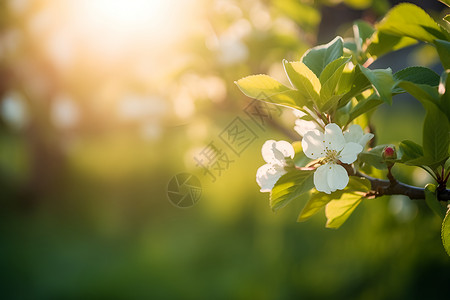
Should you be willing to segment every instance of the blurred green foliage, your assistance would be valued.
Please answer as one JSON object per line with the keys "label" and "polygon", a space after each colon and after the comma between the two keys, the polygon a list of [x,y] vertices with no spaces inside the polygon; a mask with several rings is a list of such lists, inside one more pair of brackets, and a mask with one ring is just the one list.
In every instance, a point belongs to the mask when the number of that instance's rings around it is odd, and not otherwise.
{"label": "blurred green foliage", "polygon": [[[177,24],[177,29],[190,28],[170,43],[158,40],[151,30],[133,40],[115,40],[114,35],[96,36],[97,42],[82,39],[90,31],[72,32],[78,14],[67,19],[71,10],[50,0],[10,1],[0,3],[0,89],[1,109],[0,142],[0,258],[2,297],[8,299],[104,298],[109,299],[292,299],[419,299],[445,296],[450,261],[441,245],[438,218],[421,202],[396,197],[364,201],[339,232],[323,228],[324,216],[316,216],[308,223],[293,223],[305,201],[301,199],[275,214],[270,210],[267,195],[260,193],[254,178],[256,169],[264,162],[258,153],[266,138],[287,139],[282,129],[292,134],[294,118],[288,109],[261,128],[244,112],[251,100],[241,95],[232,82],[248,74],[268,73],[282,81],[282,59],[295,60],[331,30],[335,36],[337,26],[320,17],[334,10],[345,11],[339,18],[340,31],[350,26],[355,10],[366,19],[379,18],[389,4],[383,1],[302,1],[293,0],[275,1],[250,0],[240,1],[191,1],[187,4],[195,7],[195,22]],[[239,157],[227,150],[235,161],[214,183],[196,164],[194,156],[212,141],[227,149],[218,136],[237,115],[259,136]],[[414,99],[395,96],[392,107],[381,107],[372,117],[379,145],[405,139],[421,142],[421,127],[424,116],[421,106]],[[190,171],[200,177],[203,187],[202,199],[192,208],[183,210],[170,205],[166,193],[167,183],[176,173]],[[393,169],[403,182],[420,185],[424,183],[424,172],[411,167]],[[400,60],[393,54],[378,62],[395,69]],[[120,50],[90,49],[89,42],[93,48],[111,44]],[[414,59],[414,51],[399,54]],[[175,22],[174,17],[167,17],[167,22]],[[59,27],[63,32],[51,35]]]}

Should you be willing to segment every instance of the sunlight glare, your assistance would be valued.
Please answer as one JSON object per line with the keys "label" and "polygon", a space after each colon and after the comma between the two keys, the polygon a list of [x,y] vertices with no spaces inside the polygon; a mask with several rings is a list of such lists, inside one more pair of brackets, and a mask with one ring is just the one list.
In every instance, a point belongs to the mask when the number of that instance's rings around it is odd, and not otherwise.
{"label": "sunlight glare", "polygon": [[89,25],[97,25],[99,29],[114,30],[115,34],[129,34],[133,35],[138,31],[152,32],[152,34],[167,33],[165,21],[171,17],[171,6],[174,1],[159,0],[83,0],[78,4],[84,13],[84,17]]}
{"label": "sunlight glare", "polygon": [[72,0],[66,3],[65,11],[67,15],[60,15],[60,27],[64,24],[68,27],[71,36],[77,39],[76,45],[83,48],[87,53],[103,59],[111,59],[115,60],[127,54],[132,55],[137,51],[141,51],[157,53],[164,53],[167,49],[182,41],[192,21],[191,9],[193,9],[195,0]]}

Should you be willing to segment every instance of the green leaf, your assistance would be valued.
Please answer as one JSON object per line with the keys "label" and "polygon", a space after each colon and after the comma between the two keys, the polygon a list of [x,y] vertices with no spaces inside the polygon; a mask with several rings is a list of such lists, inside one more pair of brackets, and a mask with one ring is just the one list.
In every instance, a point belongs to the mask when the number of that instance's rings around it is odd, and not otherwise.
{"label": "green leaf", "polygon": [[[443,135],[443,131],[450,125],[448,125],[450,114],[450,99],[439,97],[439,93],[437,89],[428,85],[417,84],[405,81],[398,83],[398,86],[404,89],[422,103],[422,104],[426,110],[435,112],[433,117],[439,118],[433,120],[431,115],[427,120],[427,132],[429,131],[432,135],[438,134]],[[427,157],[428,165],[430,166],[435,163],[438,163],[433,156],[429,156],[425,153]],[[440,130],[438,130],[433,134],[433,126],[439,126]],[[424,136],[423,142],[425,146],[425,130],[422,136]],[[444,143],[448,139],[444,139],[441,143]],[[440,84],[439,89],[443,86]],[[425,129],[425,123],[423,128]],[[442,126],[439,125],[440,122]]]}
{"label": "green leaf", "polygon": [[411,82],[400,82],[399,86],[407,91],[422,103],[427,112],[424,122],[423,129],[423,157],[418,158],[405,161],[405,163],[412,165],[427,165],[433,169],[442,163],[448,156],[448,152],[450,141],[449,135],[450,129],[449,121],[445,113],[443,112],[441,107],[442,103],[439,103],[439,95],[437,89],[426,85],[415,84]]}
{"label": "green leaf", "polygon": [[311,196],[308,202],[303,209],[300,214],[297,221],[300,222],[304,221],[308,219],[331,201],[333,201],[336,199],[340,199],[346,193],[352,193],[361,197],[362,193],[369,191],[371,187],[370,183],[367,179],[363,178],[359,178],[354,176],[350,176],[348,186],[343,190],[339,190],[332,193],[328,194],[322,192],[314,191]]}
{"label": "green leaf", "polygon": [[341,226],[348,218],[356,208],[361,202],[364,197],[365,193],[371,189],[371,185],[370,181],[364,178],[359,178],[354,176],[350,176],[349,183],[339,196],[339,199],[332,200],[326,205],[325,212],[327,219],[326,228],[337,228]]}
{"label": "green leaf", "polygon": [[446,171],[447,173],[450,169],[450,159],[449,159],[445,162],[444,167],[444,168]]}
{"label": "green leaf", "polygon": [[[398,81],[398,82],[403,81],[407,81],[412,82],[416,84],[422,84],[432,86],[438,86],[440,78],[438,74],[432,70],[425,67],[416,66],[412,67],[409,67],[399,71],[393,75],[394,79]],[[403,89],[396,87],[393,92],[396,93],[403,93],[404,91]]]}
{"label": "green leaf", "polygon": [[308,100],[298,91],[293,90],[280,83],[276,80],[267,75],[253,75],[241,79],[235,82],[241,91],[247,96],[256,99],[261,100],[275,104],[287,106],[295,108],[300,108],[308,104]]}
{"label": "green leaf", "polygon": [[291,107],[296,109],[300,109],[305,106],[309,105],[309,100],[304,97],[299,91],[292,90],[290,91],[289,91],[273,95],[272,96],[265,99],[263,99],[263,101],[274,104],[279,105]]}
{"label": "green leaf", "polygon": [[450,42],[448,41],[436,39],[434,42],[435,45],[442,64],[445,70],[446,69],[450,69]]}
{"label": "green leaf", "polygon": [[350,52],[355,53],[356,53],[358,49],[357,50],[357,46],[353,39],[351,40],[345,39],[344,42],[344,48],[350,50]]}
{"label": "green leaf", "polygon": [[359,20],[354,22],[353,26],[353,30],[355,38],[356,39],[360,38],[362,42],[363,43],[372,36],[375,31],[375,29],[368,23],[364,21]]}
{"label": "green leaf", "polygon": [[[326,112],[327,112],[334,109],[335,107],[339,102],[342,97],[341,95],[336,95],[329,97],[322,105],[319,111]],[[323,98],[326,99],[326,97]]]}
{"label": "green leaf", "polygon": [[349,122],[350,122],[359,116],[367,112],[384,103],[382,100],[380,100],[372,95],[372,96],[369,97],[358,102],[350,111],[350,117],[348,121]]}
{"label": "green leaf", "polygon": [[[412,141],[408,140],[403,140],[399,145],[399,149],[401,160],[401,162],[407,164],[411,165],[411,163],[410,162],[418,159],[423,157],[423,147],[418,144]],[[412,163],[412,165],[417,165],[413,163]]]}
{"label": "green leaf", "polygon": [[441,109],[445,114],[450,121],[450,78],[449,73],[450,75],[450,70],[447,70],[442,73],[440,80],[438,92],[440,97],[440,105]]}
{"label": "green leaf", "polygon": [[290,62],[283,60],[284,69],[292,85],[305,97],[312,100],[316,105],[319,101],[319,95],[321,87],[320,81],[312,71],[303,63],[299,61],[297,62]]}
{"label": "green leaf", "polygon": [[315,214],[330,201],[337,198],[340,198],[342,191],[337,191],[331,194],[327,194],[320,192],[314,191],[316,192],[313,192],[309,200],[305,206],[300,213],[298,219],[296,221],[301,222],[305,221]]}
{"label": "green leaf", "polygon": [[359,63],[364,63],[368,58],[366,50],[366,46],[369,39],[376,30],[368,23],[363,21],[354,21],[352,29],[353,27],[354,38],[351,40],[345,40],[344,47],[350,50],[352,54],[354,59]]}
{"label": "green leaf", "polygon": [[349,192],[361,192],[365,193],[371,189],[371,184],[369,180],[365,178],[361,177],[354,176],[350,176],[348,185],[344,191]]}
{"label": "green leaf", "polygon": [[389,145],[378,145],[370,150],[370,151],[363,152],[358,155],[359,161],[370,165],[376,168],[377,169],[382,170],[387,169],[387,166],[384,159],[383,159],[382,155],[384,148]]}
{"label": "green leaf", "polygon": [[450,126],[447,118],[443,112],[434,105],[428,105],[426,108],[427,112],[425,117],[423,129],[423,144],[424,156],[434,162],[428,164],[431,168],[435,167],[448,158],[448,153],[450,142]]}
{"label": "green leaf", "polygon": [[[336,95],[336,91],[340,80],[344,70],[346,64],[351,58],[341,58],[334,61],[327,66],[321,74],[321,78],[323,83],[322,87],[320,91],[320,107],[319,107],[321,111],[326,111],[332,108],[340,99],[342,95]],[[329,76],[330,72],[333,75]]]}
{"label": "green leaf", "polygon": [[346,126],[349,122],[349,118],[350,116],[347,110],[346,111],[346,107],[344,107],[342,108],[337,110],[335,116],[335,123],[342,127]]}
{"label": "green leaf", "polygon": [[405,36],[419,40],[432,43],[436,39],[447,39],[448,35],[424,10],[415,5],[408,3],[402,3],[391,9],[386,16],[376,27],[380,31],[386,32],[386,33],[399,36]]}
{"label": "green leaf", "polygon": [[436,186],[433,184],[427,184],[425,187],[425,199],[427,204],[434,213],[443,220],[445,216],[445,210],[440,203],[440,202],[437,197]]}
{"label": "green leaf", "polygon": [[262,75],[253,75],[245,77],[235,82],[235,83],[240,89],[244,94],[252,98],[259,99],[261,96],[266,98],[279,93],[290,91],[291,89],[269,76],[261,74]]}
{"label": "green leaf", "polygon": [[437,105],[439,104],[439,97],[438,90],[434,87],[428,86],[430,85],[418,84],[407,81],[398,82],[398,86],[406,91],[418,100],[425,106],[430,104]]}
{"label": "green leaf", "polygon": [[356,208],[361,202],[363,198],[361,195],[349,193],[344,193],[339,200],[332,200],[326,205],[325,212],[327,219],[326,228],[338,228],[346,221]]}
{"label": "green leaf", "polygon": [[387,53],[398,50],[411,45],[417,43],[417,40],[404,36],[398,36],[386,33],[387,32],[382,32],[376,31],[373,35],[367,48],[367,53],[374,59],[378,58]]}
{"label": "green leaf", "polygon": [[313,178],[314,171],[308,170],[298,170],[296,169],[289,172],[284,175],[277,181],[270,194],[270,205],[273,211],[276,211],[281,208],[285,206],[294,199],[298,198],[298,197],[312,189],[314,187]]}
{"label": "green leaf", "polygon": [[326,66],[333,61],[343,56],[343,39],[339,36],[338,36],[327,44],[314,47],[310,49],[304,54],[302,58],[302,62],[306,65],[315,73],[318,78]]}
{"label": "green leaf", "polygon": [[307,121],[314,121],[315,119],[315,118],[308,114],[307,114],[303,116],[299,118],[299,119]]}
{"label": "green leaf", "polygon": [[[319,80],[322,85],[328,81],[329,81],[331,77],[335,75],[337,73],[342,73],[342,70],[346,63],[350,61],[350,57],[340,57],[327,65],[322,72],[319,78]],[[340,72],[338,71],[341,70]]]}
{"label": "green leaf", "polygon": [[[346,78],[343,80],[348,81],[347,83],[348,85],[350,81],[351,83],[351,87],[350,91],[349,91],[343,95],[341,100],[340,103],[340,107],[347,105],[347,104],[352,98],[357,96],[366,90],[371,86],[371,84],[365,75],[364,75],[359,67],[355,67],[352,72],[350,76],[350,78]],[[346,77],[344,72],[344,76]],[[342,80],[340,83],[341,84]]]}
{"label": "green leaf", "polygon": [[[342,95],[348,93],[352,89],[355,79],[356,72],[355,71],[356,69],[353,65],[352,68],[351,68],[344,67],[344,69],[340,77],[340,79],[338,83],[336,94]],[[359,75],[361,73],[358,68]]]}
{"label": "green leaf", "polygon": [[432,70],[428,68],[419,66],[412,66],[414,67],[409,67],[401,70],[397,72],[393,75],[394,79],[401,81],[409,81],[418,84],[424,84],[432,86],[438,86],[439,82],[439,78],[440,78],[438,74]]}
{"label": "green leaf", "polygon": [[450,216],[450,210],[448,211],[447,211],[446,215],[442,224],[441,232],[441,236],[443,244],[444,247],[448,255],[450,256],[450,219],[449,214]]}
{"label": "green leaf", "polygon": [[395,81],[392,75],[392,71],[390,68],[386,69],[381,69],[371,70],[364,67],[360,65],[358,65],[361,71],[371,83],[375,91],[380,99],[392,105],[392,91],[395,84]]}

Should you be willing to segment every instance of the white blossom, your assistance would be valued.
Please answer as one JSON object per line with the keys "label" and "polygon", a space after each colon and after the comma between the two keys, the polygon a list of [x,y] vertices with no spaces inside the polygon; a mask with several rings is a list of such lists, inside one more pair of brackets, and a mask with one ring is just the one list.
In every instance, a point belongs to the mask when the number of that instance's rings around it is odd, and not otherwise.
{"label": "white blossom", "polygon": [[[295,124],[294,129],[299,135],[303,137],[308,131],[317,130],[321,129],[320,128],[314,121],[308,121],[301,118],[307,115],[306,114],[306,113],[296,109],[294,109],[294,115],[298,118],[295,120]],[[308,108],[303,108],[306,109]]]}
{"label": "white blossom", "polygon": [[354,124],[349,127],[348,131],[344,132],[344,137],[347,143],[348,142],[353,142],[358,143],[364,148],[368,141],[372,139],[375,136],[371,133],[367,133],[365,134],[360,126],[356,124]]}
{"label": "white blossom", "polygon": [[290,143],[285,141],[279,141],[269,140],[264,143],[261,150],[263,158],[266,162],[266,164],[260,167],[257,171],[256,176],[256,180],[258,184],[261,187],[260,192],[270,192],[279,178],[283,175],[287,173],[284,166],[287,166],[286,158],[293,158],[295,153],[294,149]]}
{"label": "white blossom", "polygon": [[323,133],[317,130],[310,131],[305,134],[302,141],[303,151],[308,158],[315,159],[323,158],[320,162],[324,164],[317,168],[314,174],[314,184],[317,190],[329,194],[337,190],[342,190],[347,186],[349,179],[347,172],[340,163],[351,164],[357,159],[357,155],[363,150],[363,145],[374,136],[371,134],[364,135],[359,125],[352,125],[349,131],[343,134],[341,128],[337,125],[332,123],[325,126],[325,132]]}

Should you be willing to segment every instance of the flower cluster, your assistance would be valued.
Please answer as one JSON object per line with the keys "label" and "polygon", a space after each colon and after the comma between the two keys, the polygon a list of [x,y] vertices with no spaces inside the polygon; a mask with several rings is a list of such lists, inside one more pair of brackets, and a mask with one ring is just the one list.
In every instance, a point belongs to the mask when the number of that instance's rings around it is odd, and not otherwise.
{"label": "flower cluster", "polygon": [[[317,160],[320,165],[315,171],[314,176],[314,184],[317,190],[329,194],[334,191],[344,189],[350,180],[347,171],[342,164],[350,164],[356,161],[358,155],[364,148],[366,144],[374,135],[370,133],[365,134],[359,125],[351,125],[347,131],[343,132],[337,124],[331,123],[326,125],[323,132],[314,127],[308,127],[309,131],[302,130],[302,147],[306,156],[311,159]],[[267,163],[259,168],[256,175],[256,180],[261,188],[260,192],[270,192],[275,184],[281,176],[287,173],[286,168],[290,159],[294,157],[294,150],[291,144],[285,141],[278,141],[270,140],[265,142],[262,148],[262,156]]]}
{"label": "flower cluster", "polygon": [[294,149],[290,143],[286,141],[281,141],[267,140],[262,147],[262,154],[263,158],[266,162],[266,164],[262,166],[257,170],[256,179],[257,182],[261,188],[260,191],[263,192],[270,192],[275,184],[281,176],[287,173],[284,167],[288,166],[288,160],[293,158],[295,153]]}

